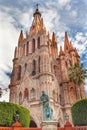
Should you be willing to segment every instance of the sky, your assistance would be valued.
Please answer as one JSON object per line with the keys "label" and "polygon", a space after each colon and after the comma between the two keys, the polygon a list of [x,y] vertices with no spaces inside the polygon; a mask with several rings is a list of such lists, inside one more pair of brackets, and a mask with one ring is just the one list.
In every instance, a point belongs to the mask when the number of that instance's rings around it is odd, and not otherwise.
{"label": "sky", "polygon": [[[64,41],[64,35],[65,31],[67,31],[69,36],[69,39],[72,43],[74,47],[76,47],[78,52],[80,56],[81,62],[82,63],[84,64],[84,69],[86,69],[87,67],[87,0],[0,0],[0,88],[4,89],[7,88],[10,82],[10,78],[12,70],[13,64],[12,59],[13,61],[14,55],[14,50],[18,43],[18,39],[20,32],[21,28],[25,34],[27,30],[29,33],[29,31],[33,18],[33,14],[36,8],[36,5],[38,2],[39,6],[39,11],[41,12],[44,22],[46,29],[46,30],[50,32],[50,35],[52,35],[52,32],[55,32],[57,38],[58,44],[58,46],[63,45]],[[9,90],[8,88],[6,93],[5,89],[3,95],[0,99],[2,102],[3,100],[8,101],[9,99]],[[85,82],[85,89],[87,93],[87,79]]]}

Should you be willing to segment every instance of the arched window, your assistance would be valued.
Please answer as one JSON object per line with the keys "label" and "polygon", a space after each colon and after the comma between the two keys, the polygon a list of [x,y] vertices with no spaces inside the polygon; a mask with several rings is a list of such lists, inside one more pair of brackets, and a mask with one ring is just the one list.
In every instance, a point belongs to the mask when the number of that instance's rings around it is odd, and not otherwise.
{"label": "arched window", "polygon": [[26,72],[27,68],[27,63],[25,63],[24,70],[24,74]]}
{"label": "arched window", "polygon": [[28,91],[28,90],[29,89],[25,88],[24,93],[24,98],[28,99],[28,94],[29,96]]}
{"label": "arched window", "polygon": [[38,68],[40,74],[40,57],[39,55],[38,64]]}
{"label": "arched window", "polygon": [[33,66],[32,75],[35,75],[36,73],[36,62],[37,61],[33,60]]}
{"label": "arched window", "polygon": [[24,43],[23,48],[23,54],[25,57],[26,53],[25,55],[26,51],[26,45]]}
{"label": "arched window", "polygon": [[57,67],[58,66],[54,65],[54,73],[56,77],[56,73]]}
{"label": "arched window", "polygon": [[37,124],[32,120],[30,120],[30,127],[32,128],[36,128],[37,126]]}
{"label": "arched window", "polygon": [[62,98],[60,94],[59,97],[60,104],[62,104]]}
{"label": "arched window", "polygon": [[31,91],[30,96],[31,94],[31,99],[35,99],[36,97],[36,92],[34,88],[32,88]]}
{"label": "arched window", "polygon": [[19,104],[23,103],[22,102],[22,92],[20,92],[19,95]]}
{"label": "arched window", "polygon": [[18,68],[18,80],[22,79],[21,78],[21,74],[22,68],[21,70],[21,65],[19,65]]}
{"label": "arched window", "polygon": [[37,48],[40,49],[40,37],[38,37],[37,42]]}
{"label": "arched window", "polygon": [[54,89],[53,92],[53,99],[55,102],[56,98],[55,100],[56,96]]}
{"label": "arched window", "polygon": [[28,56],[29,50],[29,42],[27,42],[26,47],[26,56]]}
{"label": "arched window", "polygon": [[35,39],[33,39],[32,42],[32,53],[36,52],[35,51]]}
{"label": "arched window", "polygon": [[51,62],[51,71],[53,74],[53,66]]}
{"label": "arched window", "polygon": [[60,123],[58,121],[57,126],[58,127],[60,127]]}

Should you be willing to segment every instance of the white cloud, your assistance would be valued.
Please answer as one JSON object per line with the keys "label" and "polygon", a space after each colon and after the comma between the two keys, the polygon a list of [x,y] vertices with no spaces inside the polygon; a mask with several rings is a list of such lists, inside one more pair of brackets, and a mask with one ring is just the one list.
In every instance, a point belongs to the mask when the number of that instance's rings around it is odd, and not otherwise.
{"label": "white cloud", "polygon": [[[4,84],[4,87],[8,87],[9,81],[10,80],[9,77],[5,74],[5,70],[6,72],[11,71],[8,66],[11,66],[12,68],[12,60],[14,56],[14,51],[12,50],[14,50],[16,45],[17,45],[19,32],[18,31],[14,26],[13,24],[14,20],[9,14],[4,12],[0,12],[0,37],[1,35],[0,40],[0,59],[3,59],[1,60],[0,61],[0,83]],[[1,84],[0,87],[2,87]]]}
{"label": "white cloud", "polygon": [[69,11],[71,10],[71,8],[70,4],[67,4],[66,6],[66,10]]}
{"label": "white cloud", "polygon": [[[29,29],[29,27],[31,24],[32,17],[33,11],[34,10],[30,9],[26,11],[27,12],[22,13],[19,19],[19,23],[25,28],[22,29],[26,28],[25,29]],[[28,30],[28,31],[29,31],[30,30]]]}
{"label": "white cloud", "polygon": [[83,52],[85,55],[86,51],[87,43],[87,38],[86,34],[85,34],[81,32],[77,32],[76,37],[75,35],[75,40],[73,37],[73,43],[74,47],[76,47],[79,52],[80,56],[82,56]]}
{"label": "white cloud", "polygon": [[[48,31],[49,29],[51,31],[54,26],[54,20],[56,17],[57,15],[57,21],[59,21],[60,17],[60,16],[56,14],[58,13],[54,10],[48,9],[50,10],[45,10],[47,11],[43,13],[43,17],[45,25]],[[53,14],[53,15],[52,16],[52,14]],[[49,23],[50,23],[50,24],[49,25]]]}
{"label": "white cloud", "polygon": [[77,17],[77,12],[74,10],[72,10],[71,13],[72,17],[75,17],[73,18]]}
{"label": "white cloud", "polygon": [[71,0],[58,0],[59,5],[62,6],[62,7],[67,5],[70,1]]}
{"label": "white cloud", "polygon": [[3,93],[1,97],[0,96],[0,101],[10,102],[9,101],[9,88],[6,92],[6,90],[3,90]]}
{"label": "white cloud", "polygon": [[86,38],[87,39],[85,34],[84,36],[82,32],[78,32],[80,33],[77,33],[75,37],[77,41],[80,41],[85,42]]}

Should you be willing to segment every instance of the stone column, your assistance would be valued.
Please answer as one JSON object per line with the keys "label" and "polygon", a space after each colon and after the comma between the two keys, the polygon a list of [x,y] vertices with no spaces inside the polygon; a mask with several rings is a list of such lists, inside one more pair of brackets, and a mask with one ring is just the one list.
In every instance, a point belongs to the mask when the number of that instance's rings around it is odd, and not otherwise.
{"label": "stone column", "polygon": [[42,130],[57,130],[57,123],[59,122],[55,121],[43,121],[41,124]]}

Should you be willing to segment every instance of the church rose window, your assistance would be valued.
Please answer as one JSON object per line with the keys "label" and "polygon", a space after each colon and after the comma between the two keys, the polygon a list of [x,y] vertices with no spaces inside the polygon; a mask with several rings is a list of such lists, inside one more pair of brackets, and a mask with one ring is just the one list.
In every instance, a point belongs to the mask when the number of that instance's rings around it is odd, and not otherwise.
{"label": "church rose window", "polygon": [[32,53],[36,52],[35,51],[35,39],[33,39],[32,42]]}

